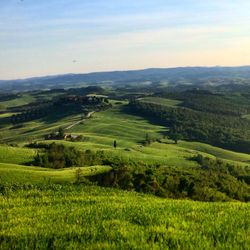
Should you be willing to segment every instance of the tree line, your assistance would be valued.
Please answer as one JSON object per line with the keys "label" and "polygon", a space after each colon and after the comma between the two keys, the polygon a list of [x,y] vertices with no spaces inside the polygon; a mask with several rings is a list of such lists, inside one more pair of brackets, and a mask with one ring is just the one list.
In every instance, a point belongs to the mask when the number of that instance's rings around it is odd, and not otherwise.
{"label": "tree line", "polygon": [[99,174],[94,176],[88,177],[89,180],[96,182],[101,186],[119,188],[126,190],[133,190],[138,192],[147,193],[162,197],[183,199],[188,198],[200,201],[228,201],[233,200],[250,201],[249,172],[249,167],[237,167],[227,164],[220,160],[213,160],[197,154],[192,160],[196,161],[200,166],[196,168],[185,169],[178,169],[169,167],[167,168],[163,166],[145,167],[140,169],[128,167],[118,168],[114,168],[109,172]]}
{"label": "tree line", "polygon": [[239,117],[219,114],[198,111],[181,107],[169,107],[158,104],[145,102],[137,100],[131,100],[128,106],[130,111],[139,115],[156,118],[161,123],[169,127],[171,132],[175,137],[193,141],[198,141],[221,147],[241,152],[250,153],[250,121]]}

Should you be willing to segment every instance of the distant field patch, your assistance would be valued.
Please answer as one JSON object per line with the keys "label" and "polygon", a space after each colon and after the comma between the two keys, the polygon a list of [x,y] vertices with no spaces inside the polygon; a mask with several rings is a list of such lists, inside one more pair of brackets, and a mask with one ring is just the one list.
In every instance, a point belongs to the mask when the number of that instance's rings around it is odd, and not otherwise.
{"label": "distant field patch", "polygon": [[250,120],[250,114],[246,115],[244,115],[243,118],[248,119]]}
{"label": "distant field patch", "polygon": [[0,118],[6,118],[11,116],[16,113],[2,113],[4,114],[0,114]]}
{"label": "distant field patch", "polygon": [[233,161],[243,162],[250,163],[250,155],[248,154],[241,153],[228,150],[213,146],[212,146],[208,144],[197,142],[189,142],[183,141],[179,143],[179,146],[187,149],[191,149],[209,154],[222,159],[225,159]]}
{"label": "distant field patch", "polygon": [[11,107],[15,107],[28,104],[29,103],[35,100],[35,98],[33,96],[26,94],[23,95],[15,99],[10,100],[8,101],[0,102],[0,107],[4,109],[10,108]]}
{"label": "distant field patch", "polygon": [[118,144],[118,147],[128,147],[134,145],[141,142],[145,139],[146,133],[155,138],[161,138],[163,133],[166,131],[166,127],[151,124],[145,119],[138,116],[127,114],[123,111],[124,105],[115,105],[110,109],[106,111],[100,112],[95,113],[91,119],[85,121],[81,124],[76,125],[69,131],[73,133],[78,133],[88,137],[89,141],[92,141],[96,143],[104,144],[112,146],[113,144],[113,140],[117,140]]}
{"label": "distant field patch", "polygon": [[164,98],[156,97],[144,97],[146,98],[141,98],[139,99],[141,102],[157,104],[165,106],[169,106],[171,107],[176,106],[182,103],[181,101],[177,100]]}

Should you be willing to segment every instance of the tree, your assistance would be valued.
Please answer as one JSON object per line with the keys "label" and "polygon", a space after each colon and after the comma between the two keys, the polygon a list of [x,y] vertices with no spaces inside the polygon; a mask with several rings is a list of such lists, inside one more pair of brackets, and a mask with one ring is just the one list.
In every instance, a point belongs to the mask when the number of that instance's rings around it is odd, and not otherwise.
{"label": "tree", "polygon": [[146,146],[151,144],[151,139],[148,133],[145,135],[145,140],[144,145],[146,145]]}
{"label": "tree", "polygon": [[82,179],[82,173],[83,175],[82,170],[80,167],[76,169],[75,174],[75,179],[76,181],[75,182],[79,184],[80,183]]}
{"label": "tree", "polygon": [[58,130],[58,135],[59,139],[63,139],[65,135],[64,130],[61,126]]}
{"label": "tree", "polygon": [[183,139],[182,138],[182,135],[180,134],[176,128],[174,128],[170,130],[169,133],[169,138],[175,142],[175,144],[177,144],[179,140]]}

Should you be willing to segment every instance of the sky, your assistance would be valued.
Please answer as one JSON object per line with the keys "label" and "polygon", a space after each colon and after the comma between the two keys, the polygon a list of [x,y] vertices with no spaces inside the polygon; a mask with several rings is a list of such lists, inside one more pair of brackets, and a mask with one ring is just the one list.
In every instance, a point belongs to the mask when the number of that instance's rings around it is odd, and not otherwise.
{"label": "sky", "polygon": [[166,67],[191,66],[229,66],[250,65],[250,1],[244,0],[108,0],[0,0],[0,79],[13,79],[37,76],[73,73],[84,73],[88,72]]}

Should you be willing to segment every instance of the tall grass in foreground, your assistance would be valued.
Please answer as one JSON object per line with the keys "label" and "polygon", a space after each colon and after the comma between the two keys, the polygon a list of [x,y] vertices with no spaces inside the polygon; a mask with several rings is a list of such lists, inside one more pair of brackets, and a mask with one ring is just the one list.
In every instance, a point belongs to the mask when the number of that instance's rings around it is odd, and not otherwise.
{"label": "tall grass in foreground", "polygon": [[0,197],[0,249],[250,249],[250,205],[245,203],[204,203],[189,201],[168,200],[135,193],[89,186],[85,187],[79,186],[67,186],[54,185],[46,187],[35,187],[22,189],[18,188],[3,188]]}

